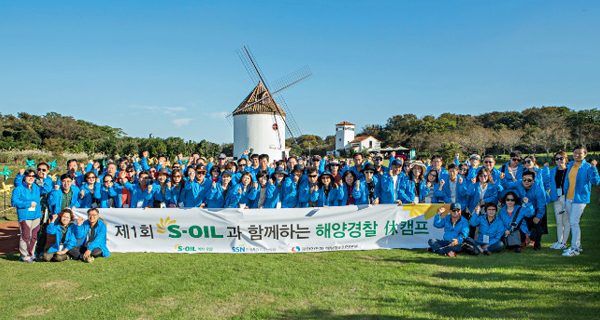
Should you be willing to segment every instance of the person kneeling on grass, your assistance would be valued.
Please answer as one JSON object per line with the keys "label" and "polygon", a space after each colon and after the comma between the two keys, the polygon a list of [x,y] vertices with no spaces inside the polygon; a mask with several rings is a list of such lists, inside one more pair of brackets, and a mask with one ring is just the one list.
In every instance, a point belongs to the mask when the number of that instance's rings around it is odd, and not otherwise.
{"label": "person kneeling on grass", "polygon": [[468,237],[469,229],[469,222],[461,216],[461,207],[460,203],[452,203],[450,207],[451,214],[447,214],[443,219],[441,216],[446,210],[443,206],[439,208],[435,217],[434,218],[434,227],[439,228],[444,228],[445,232],[444,233],[443,239],[430,239],[428,242],[429,246],[428,251],[452,257],[457,253],[461,251],[461,243]]}
{"label": "person kneeling on grass", "polygon": [[485,213],[480,213],[481,209],[478,205],[475,208],[474,213],[470,221],[470,225],[473,227],[479,226],[479,235],[476,244],[477,253],[481,252],[489,256],[491,252],[496,253],[502,251],[504,247],[501,237],[505,232],[505,228],[502,219],[496,217],[497,208],[494,203],[486,203],[484,207]]}
{"label": "person kneeling on grass", "polygon": [[85,260],[91,256],[95,258],[102,257],[109,257],[110,253],[106,246],[106,236],[107,228],[104,222],[99,219],[99,210],[95,208],[87,210],[88,216],[88,221],[81,218],[77,219],[77,227],[75,237],[78,239],[85,238],[82,244],[69,250],[68,254],[71,258],[76,260],[80,259]]}
{"label": "person kneeling on grass", "polygon": [[72,223],[74,220],[74,214],[70,209],[65,208],[58,214],[53,214],[47,227],[47,234],[55,235],[56,239],[54,245],[45,253],[43,255],[42,260],[48,262],[52,261],[55,262],[61,262],[67,260],[68,258],[67,252],[76,246],[79,241],[75,236],[77,226]]}

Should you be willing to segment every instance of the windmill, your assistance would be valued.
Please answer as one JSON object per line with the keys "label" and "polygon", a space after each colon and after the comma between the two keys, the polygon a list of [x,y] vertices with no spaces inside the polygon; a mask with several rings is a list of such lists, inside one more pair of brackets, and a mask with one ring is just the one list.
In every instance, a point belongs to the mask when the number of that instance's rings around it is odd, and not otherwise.
{"label": "windmill", "polygon": [[[285,140],[286,132],[294,140],[302,134],[283,98],[279,93],[312,75],[310,68],[306,66],[291,74],[276,81],[274,87],[270,86],[248,47],[244,46],[237,51],[238,55],[245,67],[255,87],[236,109],[226,117],[233,117],[234,135],[234,156],[241,156],[244,150],[251,150],[255,153],[269,154],[271,160],[278,160],[283,158],[285,154]],[[273,95],[277,95],[277,102]]]}

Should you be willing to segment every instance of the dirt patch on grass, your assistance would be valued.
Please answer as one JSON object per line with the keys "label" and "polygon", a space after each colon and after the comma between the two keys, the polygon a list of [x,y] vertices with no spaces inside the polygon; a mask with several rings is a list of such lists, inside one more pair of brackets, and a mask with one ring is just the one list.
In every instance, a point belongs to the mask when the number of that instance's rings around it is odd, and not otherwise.
{"label": "dirt patch on grass", "polygon": [[17,221],[12,221],[8,222],[0,223],[0,255],[6,255],[6,254],[18,252],[19,237],[20,231],[19,226]]}
{"label": "dirt patch on grass", "polygon": [[41,316],[50,312],[53,310],[53,307],[47,307],[34,305],[26,308],[20,312],[20,316],[24,318],[34,317]]}
{"label": "dirt patch on grass", "polygon": [[55,288],[60,289],[67,288],[71,288],[76,285],[76,283],[66,280],[54,280],[56,281],[52,281],[41,283],[38,285],[42,288]]}
{"label": "dirt patch on grass", "polygon": [[242,315],[253,310],[273,303],[277,301],[277,298],[266,293],[244,292],[233,294],[226,299],[221,299],[204,304],[191,305],[187,307],[188,311],[194,318],[203,319],[220,319],[229,318]]}

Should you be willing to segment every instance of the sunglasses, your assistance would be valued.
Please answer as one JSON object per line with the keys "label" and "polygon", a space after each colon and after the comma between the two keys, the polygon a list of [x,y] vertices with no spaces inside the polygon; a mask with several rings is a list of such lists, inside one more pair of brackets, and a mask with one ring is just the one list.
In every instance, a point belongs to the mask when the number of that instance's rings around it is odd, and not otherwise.
{"label": "sunglasses", "polygon": [[200,174],[206,174],[206,171],[196,171],[196,174],[202,175]]}
{"label": "sunglasses", "polygon": [[307,176],[313,178],[318,177],[318,175],[309,175]]}
{"label": "sunglasses", "polygon": [[39,168],[36,170],[44,172],[49,171],[47,169]]}
{"label": "sunglasses", "polygon": [[383,159],[381,158],[376,158],[373,160],[378,161],[383,161]]}
{"label": "sunglasses", "polygon": [[453,209],[452,212],[459,212],[462,210],[458,209]]}
{"label": "sunglasses", "polygon": [[523,179],[523,182],[532,182],[535,180],[531,179]]}
{"label": "sunglasses", "polygon": [[103,183],[111,183],[114,181],[110,180],[107,180],[103,181]]}
{"label": "sunglasses", "polygon": [[173,178],[182,178],[182,176],[180,175],[174,175]]}
{"label": "sunglasses", "polygon": [[372,171],[365,171],[364,174],[374,174],[374,172]]}
{"label": "sunglasses", "polygon": [[523,159],[517,158],[512,158],[511,160],[514,161],[519,162]]}
{"label": "sunglasses", "polygon": [[489,161],[484,161],[484,163],[493,163],[493,161],[491,161],[487,160]]}
{"label": "sunglasses", "polygon": [[532,161],[530,160],[525,160],[524,163],[532,163]]}
{"label": "sunglasses", "polygon": [[513,202],[516,200],[513,198],[506,198],[506,202],[510,202],[508,201]]}
{"label": "sunglasses", "polygon": [[435,174],[428,174],[430,175],[428,176],[437,177],[437,175]]}
{"label": "sunglasses", "polygon": [[555,161],[564,160],[564,157],[557,157],[556,156]]}
{"label": "sunglasses", "polygon": [[30,175],[26,175],[26,177],[36,177],[36,175],[34,174]]}

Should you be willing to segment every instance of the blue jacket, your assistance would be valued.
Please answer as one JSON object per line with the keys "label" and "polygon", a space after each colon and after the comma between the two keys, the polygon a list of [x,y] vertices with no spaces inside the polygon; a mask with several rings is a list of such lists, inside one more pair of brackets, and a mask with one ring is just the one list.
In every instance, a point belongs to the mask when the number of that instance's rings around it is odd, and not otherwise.
{"label": "blue jacket", "polygon": [[470,224],[471,226],[475,227],[479,226],[479,231],[478,242],[485,243],[484,238],[486,234],[489,238],[489,242],[486,244],[493,244],[499,241],[506,230],[506,229],[502,220],[497,215],[490,225],[486,214],[482,213],[483,214],[475,214],[471,217]]}
{"label": "blue jacket", "polygon": [[193,207],[198,207],[202,204],[206,202],[206,198],[208,193],[212,186],[212,180],[205,177],[204,182],[200,183],[196,180],[192,181],[190,184],[193,199]]}
{"label": "blue jacket", "polygon": [[[169,200],[169,204],[179,207],[181,202],[183,203],[183,207],[195,207],[197,203],[193,190],[194,184],[182,180],[178,186],[172,185],[169,191],[170,196]],[[217,182],[217,185],[221,183]]]}
{"label": "blue jacket", "polygon": [[[210,190],[208,190],[206,199],[207,201],[207,208],[229,208],[232,203],[236,203],[234,198],[236,197],[235,192],[236,185],[234,185],[231,181],[228,187],[226,195],[225,194],[221,183],[216,183],[215,187],[212,187],[212,181]],[[236,200],[239,202],[239,199]]]}
{"label": "blue jacket", "polygon": [[319,187],[317,191],[310,193],[310,200],[317,203],[317,207],[330,206],[339,206],[340,201],[343,194],[339,192],[338,188],[331,187],[331,188],[327,196],[326,196],[324,191],[322,187]]}
{"label": "blue jacket", "polygon": [[[49,209],[51,214],[56,214],[60,213],[62,205],[63,197],[63,191],[60,187],[59,190],[54,190],[49,194],[48,201]],[[79,193],[80,191],[78,187],[74,185],[70,186],[72,193],[70,207],[81,208],[79,201],[80,197]]]}
{"label": "blue jacket", "polygon": [[[35,182],[32,185],[30,190],[24,183],[16,187],[11,196],[11,205],[17,209],[18,220],[20,221],[37,219],[42,217],[40,202],[41,195],[48,193],[52,187],[46,180],[44,186],[40,188]],[[36,202],[36,206],[33,211],[29,211],[32,202]]]}
{"label": "blue jacket", "polygon": [[[515,205],[513,212],[514,215],[520,207],[519,214],[515,221],[516,225],[521,224],[520,229],[524,234],[529,234],[529,231],[527,227],[527,223],[521,221],[525,218],[534,217],[534,212],[530,203],[525,206]],[[509,217],[507,211],[507,207],[505,206],[500,209],[497,215],[503,223],[505,231],[511,231],[511,224],[514,217]]]}
{"label": "blue jacket", "polygon": [[[591,189],[591,185],[597,185],[600,181],[599,173],[596,167],[592,167],[584,158],[577,173],[576,180],[575,191],[573,199],[572,198],[573,203],[584,203],[588,204],[590,201]],[[565,195],[569,189],[569,183],[568,174],[573,166],[574,161],[570,161],[567,167],[567,177],[565,180]]]}
{"label": "blue jacket", "polygon": [[131,198],[130,207],[135,208],[144,208],[148,206],[152,207],[153,203],[152,192],[148,192],[148,185],[143,191],[139,184],[134,184],[127,182],[123,187],[131,192]]}
{"label": "blue jacket", "polygon": [[529,190],[525,190],[522,180],[511,182],[507,182],[506,187],[507,191],[514,191],[521,200],[525,197],[528,198],[528,204],[530,204],[535,212],[535,216],[540,219],[545,215],[546,203],[545,191],[540,188],[538,184],[534,183]]}
{"label": "blue jacket", "polygon": [[407,198],[406,195],[406,181],[408,178],[401,175],[397,176],[396,184],[394,187],[394,181],[392,176],[388,174],[384,174],[379,177],[378,185],[379,185],[378,195],[380,199],[380,204],[393,204],[399,199],[404,203]]}
{"label": "blue jacket", "polygon": [[115,207],[121,207],[116,203],[119,201],[117,197],[117,193],[114,186],[111,187],[107,189],[104,185],[100,189],[100,208],[108,208],[109,206],[109,198],[113,198],[115,203],[114,204]]}
{"label": "blue jacket", "polygon": [[444,232],[443,239],[449,241],[453,239],[457,239],[461,244],[467,236],[468,238],[469,229],[469,225],[468,221],[464,217],[460,217],[456,224],[453,225],[451,221],[451,213],[449,213],[442,219],[440,214],[436,214],[434,217],[434,227],[439,228],[444,228]]}
{"label": "blue jacket", "polygon": [[168,186],[165,183],[165,190],[163,194],[162,189],[159,182],[155,181],[153,184],[152,195],[153,202],[158,201],[162,203],[163,203],[167,208],[169,204],[171,199],[171,192]]}
{"label": "blue jacket", "polygon": [[281,183],[275,181],[275,184],[267,184],[266,197],[265,201],[264,208],[276,208],[278,202],[281,202],[281,208],[294,208],[297,204],[297,187],[295,183],[288,177],[281,181]]}
{"label": "blue jacket", "polygon": [[[556,174],[559,167],[555,167],[549,170],[549,166],[545,166],[543,171],[544,177],[544,181],[547,185],[546,190],[549,190],[550,202],[554,202],[558,200],[558,195],[557,188],[560,187],[556,185]],[[569,179],[566,175],[568,168],[564,170],[565,172],[565,177],[564,175],[565,183]],[[566,195],[567,190],[563,190],[563,194]]]}
{"label": "blue jacket", "polygon": [[91,192],[87,183],[82,186],[80,190],[84,190],[85,192],[83,198],[79,197],[79,200],[80,208],[90,208],[92,207],[93,199],[100,200],[101,200],[101,184],[97,181],[94,185],[94,190],[93,195]]}
{"label": "blue jacket", "polygon": [[[103,257],[108,257],[111,255],[109,251],[106,246],[107,227],[102,220],[98,219],[95,234],[95,238],[93,242],[87,243],[87,249],[91,251],[97,248],[102,250]],[[78,239],[83,239],[84,243],[89,232],[90,226],[89,220],[85,220],[81,226],[77,226],[75,236]]]}
{"label": "blue jacket", "polygon": [[444,194],[443,191],[439,191],[440,187],[439,183],[434,183],[431,187],[427,187],[427,183],[425,182],[426,183],[421,183],[421,189],[419,194],[420,198],[419,199],[419,203],[424,203],[425,198],[431,190],[432,192],[432,197],[431,202],[432,204],[443,203],[445,202]]}
{"label": "blue jacket", "polygon": [[235,198],[234,196],[235,203],[230,204],[230,208],[237,208],[242,204],[250,208],[251,201],[256,199],[257,194],[258,190],[253,187],[253,185],[248,185],[245,189],[242,183],[236,185],[235,191]]}
{"label": "blue jacket", "polygon": [[[54,245],[46,252],[50,253],[54,253],[60,251],[60,242],[62,239],[62,230],[58,219],[53,223],[49,223],[47,227],[47,234],[55,235],[56,239]],[[64,248],[69,250],[75,247],[79,246],[83,243],[83,239],[78,239],[75,237],[77,226],[76,224],[71,224],[67,229],[64,245]]]}
{"label": "blue jacket", "polygon": [[[468,207],[470,212],[474,212],[475,208],[478,204],[481,194],[480,181],[470,185],[467,193],[469,196],[469,202]],[[492,202],[493,203],[497,203],[498,199],[498,192],[497,185],[495,184],[488,183],[486,191],[483,198],[484,203]]]}
{"label": "blue jacket", "polygon": [[[468,197],[467,193],[469,184],[464,177],[460,177],[463,179],[463,183],[461,184],[458,176],[457,175],[456,186],[456,201],[462,205],[460,206],[467,209],[468,201]],[[440,193],[439,186],[436,190],[437,196],[443,198],[444,203],[453,203],[452,198],[449,178],[444,180],[444,184]]]}
{"label": "blue jacket", "polygon": [[363,185],[362,180],[359,180],[359,190],[356,190],[356,182],[350,187],[344,182],[338,190],[341,194],[341,199],[339,203],[343,206],[347,204],[350,193],[354,199],[354,204],[357,205],[368,204],[368,192],[365,186]]}

